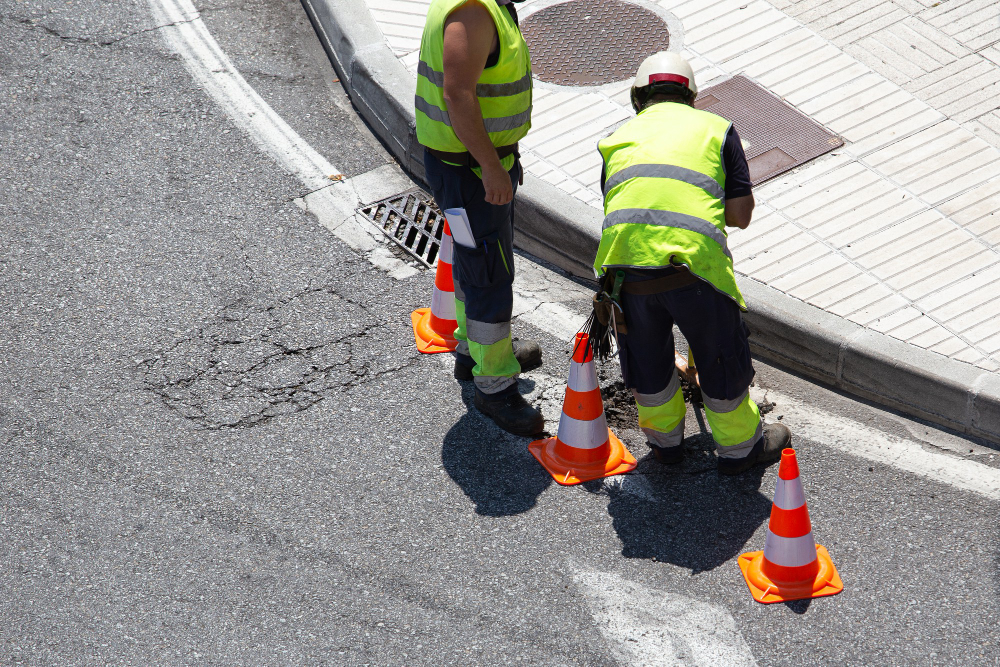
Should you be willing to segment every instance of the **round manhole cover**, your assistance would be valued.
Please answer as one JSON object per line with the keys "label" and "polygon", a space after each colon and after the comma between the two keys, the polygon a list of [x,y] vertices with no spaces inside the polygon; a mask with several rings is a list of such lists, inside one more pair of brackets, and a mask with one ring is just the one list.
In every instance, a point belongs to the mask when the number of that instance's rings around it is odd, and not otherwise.
{"label": "round manhole cover", "polygon": [[540,9],[524,18],[520,27],[529,46],[533,73],[540,81],[567,86],[595,86],[631,79],[643,59],[656,52],[667,50],[669,45],[668,25],[657,13],[638,5],[620,0],[573,0]]}

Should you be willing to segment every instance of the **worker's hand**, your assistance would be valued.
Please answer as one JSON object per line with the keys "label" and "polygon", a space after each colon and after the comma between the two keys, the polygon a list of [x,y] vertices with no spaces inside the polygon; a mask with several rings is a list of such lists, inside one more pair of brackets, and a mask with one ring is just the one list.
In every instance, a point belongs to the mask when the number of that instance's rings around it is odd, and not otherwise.
{"label": "worker's hand", "polygon": [[483,185],[484,185],[486,202],[495,205],[505,205],[511,202],[513,198],[513,190],[510,176],[498,159],[481,168]]}

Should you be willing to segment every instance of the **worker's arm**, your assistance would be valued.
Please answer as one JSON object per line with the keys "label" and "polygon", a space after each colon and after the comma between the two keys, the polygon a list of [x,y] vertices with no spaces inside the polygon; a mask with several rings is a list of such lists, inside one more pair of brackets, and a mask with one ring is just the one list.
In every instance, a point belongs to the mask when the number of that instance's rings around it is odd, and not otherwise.
{"label": "worker's arm", "polygon": [[444,75],[443,94],[454,131],[459,139],[481,167],[486,202],[497,205],[507,204],[513,199],[513,192],[509,174],[503,167],[485,127],[476,91],[476,86],[493,46],[498,40],[496,28],[489,11],[476,0],[469,0],[449,16],[445,23],[443,63]]}
{"label": "worker's arm", "polygon": [[752,187],[748,164],[740,137],[735,127],[731,126],[727,132],[722,151],[723,164],[726,172],[725,193],[725,226],[746,229],[750,222],[755,203],[752,193]]}
{"label": "worker's arm", "polygon": [[755,205],[754,196],[752,194],[744,196],[731,198],[725,201],[725,216],[726,226],[746,229],[750,223],[752,214]]}

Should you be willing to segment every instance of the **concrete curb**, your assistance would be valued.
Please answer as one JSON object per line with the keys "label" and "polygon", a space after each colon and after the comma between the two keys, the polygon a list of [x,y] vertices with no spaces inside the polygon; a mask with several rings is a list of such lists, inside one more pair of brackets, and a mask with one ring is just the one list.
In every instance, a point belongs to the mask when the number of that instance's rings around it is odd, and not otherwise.
{"label": "concrete curb", "polygon": [[[855,324],[789,296],[751,278],[737,276],[750,310],[745,319],[753,334],[752,345],[754,352],[837,388],[958,431],[1000,443],[1000,375],[913,346]],[[424,178],[422,151],[415,137],[413,109],[414,79],[392,52],[363,0],[300,0],[355,106],[401,165],[419,180]],[[603,216],[600,212],[538,178],[526,174],[515,207],[517,246],[580,277],[593,278],[590,261],[596,253]]]}

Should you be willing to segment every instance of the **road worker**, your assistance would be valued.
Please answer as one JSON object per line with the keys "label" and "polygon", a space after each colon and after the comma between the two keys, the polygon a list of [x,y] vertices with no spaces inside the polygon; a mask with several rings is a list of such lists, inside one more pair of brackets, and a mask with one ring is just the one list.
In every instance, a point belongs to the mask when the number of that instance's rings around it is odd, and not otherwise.
{"label": "road worker", "polygon": [[689,344],[698,370],[705,414],[717,447],[719,473],[737,475],[759,463],[777,460],[792,438],[784,424],[762,424],[760,413],[748,392],[754,374],[742,312],[747,309],[735,280],[725,227],[747,228],[754,205],[748,166],[739,136],[728,120],[692,107],[698,91],[690,63],[676,53],[660,52],[641,62],[630,94],[637,116],[597,144],[604,161],[603,184],[605,217],[594,268],[607,282],[620,277],[620,300],[625,332],[618,332],[619,359],[625,384],[631,389],[638,405],[639,423],[657,460],[668,464],[682,461],[685,407],[676,370],[672,327],[676,323]]}
{"label": "road worker", "polygon": [[432,0],[421,42],[415,107],[417,139],[424,148],[425,177],[441,210],[464,209],[472,239],[463,246],[457,219],[448,216],[455,241],[453,267],[457,316],[455,378],[475,381],[474,406],[504,430],[528,437],[544,430],[544,417],[517,392],[518,372],[541,365],[541,349],[535,341],[512,341],[510,324],[513,304],[513,198],[523,177],[516,144],[530,129],[532,86],[528,50],[518,25],[517,14],[510,0]]}

